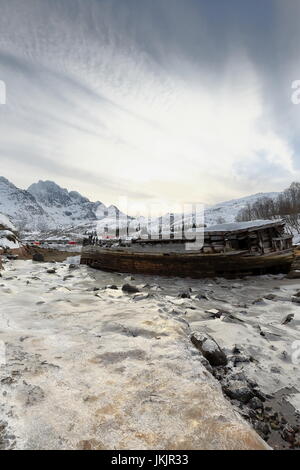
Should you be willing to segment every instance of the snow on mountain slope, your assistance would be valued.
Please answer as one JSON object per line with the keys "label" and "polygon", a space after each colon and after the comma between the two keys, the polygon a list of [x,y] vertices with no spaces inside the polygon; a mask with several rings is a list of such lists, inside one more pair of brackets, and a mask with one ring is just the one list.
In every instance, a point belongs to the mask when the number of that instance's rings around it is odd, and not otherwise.
{"label": "snow on mountain slope", "polygon": [[37,202],[35,198],[27,191],[18,188],[4,177],[0,177],[0,212],[10,217],[10,218],[19,230],[26,231],[28,230],[33,231],[41,231],[46,226],[48,227],[56,225],[54,221],[43,209]]}
{"label": "snow on mountain slope", "polygon": [[20,248],[20,244],[18,238],[17,232],[15,227],[14,226],[10,221],[7,216],[4,215],[0,213],[0,254],[3,250],[10,249],[16,249]]}
{"label": "snow on mountain slope", "polygon": [[270,192],[268,193],[259,193],[241,198],[227,201],[219,203],[215,205],[206,207],[205,210],[205,223],[208,225],[214,225],[219,223],[228,222],[226,223],[234,222],[240,210],[246,207],[249,202],[251,204],[263,197],[269,197],[274,199],[280,194],[277,192]]}
{"label": "snow on mountain slope", "polygon": [[37,183],[33,184],[28,188],[28,192],[32,195],[45,212],[55,221],[56,228],[81,224],[86,221],[93,221],[97,219],[96,212],[99,206],[102,207],[103,203],[97,202],[93,203],[86,198],[82,196],[77,192],[73,191],[69,191],[50,181],[40,181]]}
{"label": "snow on mountain slope", "polygon": [[105,218],[108,225],[113,225],[115,220],[115,214],[118,213],[120,218],[126,219],[126,215],[122,213],[114,206],[107,207],[99,201],[93,202],[76,191],[70,191],[61,187],[54,182],[50,181],[40,181],[31,185],[26,191],[18,188],[4,177],[0,177],[0,211],[9,216],[18,229],[24,234],[28,235],[33,234],[41,234],[45,235],[50,234],[54,236],[62,235],[65,231],[79,235],[83,234],[87,230],[96,230],[98,222]]}
{"label": "snow on mountain slope", "polygon": [[[33,236],[54,237],[79,237],[85,233],[95,229],[104,235],[107,230],[112,232],[116,225],[116,214],[118,214],[120,226],[124,228],[127,224],[127,216],[112,205],[107,207],[99,201],[93,202],[75,191],[69,191],[50,181],[40,181],[31,185],[27,190],[19,189],[5,178],[0,177],[0,212],[9,216],[18,229],[27,237]],[[227,222],[234,222],[240,209],[262,197],[276,197],[279,193],[259,193],[253,195],[234,200],[227,201],[206,207],[204,221],[207,226]],[[148,217],[141,217],[135,220],[130,219],[131,226],[136,230],[147,230],[148,224]],[[174,226],[176,230],[180,228],[182,220],[181,214],[174,214]],[[166,214],[163,218],[163,233],[169,227],[170,214]],[[154,218],[151,223],[152,231],[157,232],[159,225],[159,218]],[[186,214],[185,219],[186,226],[191,226],[193,221],[191,214]]]}

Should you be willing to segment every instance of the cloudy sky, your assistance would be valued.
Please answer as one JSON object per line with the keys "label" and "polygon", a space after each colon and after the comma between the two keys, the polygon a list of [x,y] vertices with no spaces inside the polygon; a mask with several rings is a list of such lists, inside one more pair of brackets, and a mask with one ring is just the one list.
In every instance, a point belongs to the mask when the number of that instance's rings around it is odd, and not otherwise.
{"label": "cloudy sky", "polygon": [[37,179],[50,179],[67,188],[77,190],[94,200],[99,199],[106,203],[117,203],[121,195],[134,199],[213,203],[258,192],[281,190],[300,177],[300,107],[291,103],[292,82],[300,78],[300,0],[104,0],[0,0],[0,79],[7,84],[7,104],[0,106],[0,174],[24,189]]}

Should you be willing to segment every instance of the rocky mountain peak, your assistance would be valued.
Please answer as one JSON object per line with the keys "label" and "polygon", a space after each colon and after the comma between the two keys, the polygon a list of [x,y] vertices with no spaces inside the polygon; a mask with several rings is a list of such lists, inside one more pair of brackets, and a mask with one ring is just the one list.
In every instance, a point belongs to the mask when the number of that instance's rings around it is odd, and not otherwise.
{"label": "rocky mountain peak", "polygon": [[47,206],[56,205],[54,204],[63,205],[67,205],[72,203],[72,201],[67,190],[67,189],[61,187],[52,181],[41,181],[41,179],[38,183],[34,183],[28,188],[28,192],[32,194],[36,199],[40,203]]}

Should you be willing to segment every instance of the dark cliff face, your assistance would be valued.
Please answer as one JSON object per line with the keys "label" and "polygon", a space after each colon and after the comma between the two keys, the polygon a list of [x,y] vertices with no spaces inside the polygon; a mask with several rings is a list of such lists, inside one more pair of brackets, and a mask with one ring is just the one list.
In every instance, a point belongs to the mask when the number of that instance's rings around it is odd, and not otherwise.
{"label": "dark cliff face", "polygon": [[97,204],[84,197],[79,193],[75,191],[69,191],[66,189],[61,187],[54,182],[50,181],[39,181],[39,182],[31,185],[28,190],[35,198],[38,203],[48,212],[54,217],[58,225],[71,225],[96,220],[96,214]]}
{"label": "dark cliff face", "polygon": [[73,202],[67,190],[67,189],[62,188],[55,183],[50,181],[39,181],[38,183],[34,183],[28,188],[28,192],[34,196],[37,201],[41,204],[48,206],[57,205],[69,205]]}

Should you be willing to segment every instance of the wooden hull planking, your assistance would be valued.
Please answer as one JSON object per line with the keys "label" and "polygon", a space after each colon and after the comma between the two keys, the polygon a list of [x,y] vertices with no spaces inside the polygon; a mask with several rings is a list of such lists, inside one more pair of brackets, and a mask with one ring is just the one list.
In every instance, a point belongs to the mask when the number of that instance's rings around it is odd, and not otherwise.
{"label": "wooden hull planking", "polygon": [[235,277],[241,275],[245,275],[271,273],[285,273],[289,272],[293,259],[293,254],[292,250],[279,251],[261,255],[251,256],[244,252],[218,254],[180,253],[164,253],[134,252],[94,247],[87,247],[82,251],[81,260],[81,264],[85,264],[97,269],[105,271],[180,277],[202,278],[209,277]]}

